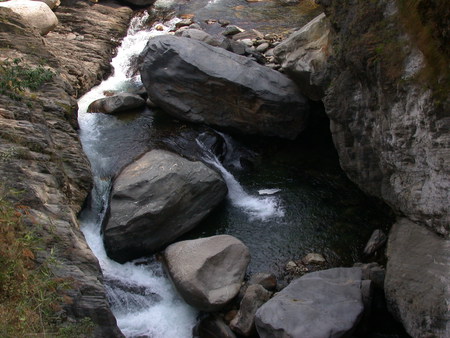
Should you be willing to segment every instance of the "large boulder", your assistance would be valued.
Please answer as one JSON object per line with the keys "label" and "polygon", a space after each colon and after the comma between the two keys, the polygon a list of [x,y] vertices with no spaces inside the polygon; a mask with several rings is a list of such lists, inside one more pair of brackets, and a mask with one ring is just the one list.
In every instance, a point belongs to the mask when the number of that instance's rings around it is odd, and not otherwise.
{"label": "large boulder", "polygon": [[388,261],[385,282],[385,292],[389,308],[393,315],[402,322],[407,332],[414,337],[450,337],[450,313],[449,309],[450,291],[450,241],[437,235],[431,231],[404,218],[394,224],[390,232],[387,251]]}
{"label": "large boulder", "polygon": [[9,8],[14,12],[22,17],[29,25],[34,27],[38,30],[41,35],[45,35],[56,27],[58,23],[57,17],[46,3],[38,1],[14,0],[15,1],[0,2],[0,7],[4,7]]}
{"label": "large boulder", "polygon": [[292,33],[290,37],[278,45],[274,50],[274,55],[276,60],[281,66],[281,70],[290,76],[297,84],[303,93],[313,100],[320,100],[324,95],[323,79],[329,54],[329,22],[324,13],[322,13],[314,19],[297,31]]}
{"label": "large boulder", "polygon": [[351,332],[358,323],[363,313],[364,308],[361,289],[362,285],[362,273],[360,268],[336,268],[307,274],[300,278],[295,280],[261,307],[257,310],[255,320],[258,333],[262,338],[291,337],[340,337]]}
{"label": "large boulder", "polygon": [[165,35],[151,38],[141,55],[142,61],[140,69],[142,79],[151,100],[168,113],[180,119],[232,129],[248,134],[257,134],[294,139],[305,127],[308,110],[307,100],[300,94],[295,83],[281,73],[260,65],[249,59],[193,39]]}
{"label": "large boulder", "polygon": [[145,106],[145,100],[138,95],[127,93],[118,93],[118,94],[99,99],[94,101],[90,104],[88,108],[88,112],[97,113],[103,113],[112,114],[127,111]]}
{"label": "large boulder", "polygon": [[219,174],[202,163],[187,160],[175,154],[161,150],[152,150],[124,169],[114,182],[111,197],[109,216],[104,226],[104,238],[105,248],[109,256],[117,261],[122,262],[145,255],[153,253],[157,251],[197,225],[226,195],[227,189],[225,184]]}
{"label": "large boulder", "polygon": [[216,311],[222,308],[238,294],[250,259],[249,249],[239,240],[229,235],[220,235],[204,238],[184,241],[172,244],[163,252],[168,272],[176,288],[187,303],[203,311]]}

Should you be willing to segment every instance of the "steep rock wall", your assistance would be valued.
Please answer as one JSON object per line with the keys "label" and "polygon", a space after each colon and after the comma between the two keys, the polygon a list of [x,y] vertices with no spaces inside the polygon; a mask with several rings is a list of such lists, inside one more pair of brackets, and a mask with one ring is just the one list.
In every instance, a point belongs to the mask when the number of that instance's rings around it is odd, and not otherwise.
{"label": "steep rock wall", "polygon": [[[414,221],[427,226],[447,237],[450,230],[450,212],[448,205],[450,198],[450,126],[449,99],[444,87],[449,75],[436,70],[436,57],[426,49],[436,41],[418,43],[408,30],[408,22],[404,22],[398,6],[402,1],[379,0],[375,1],[321,1],[332,24],[332,44],[333,54],[329,61],[328,76],[329,84],[324,103],[331,122],[331,129],[342,167],[349,177],[368,193],[380,197],[399,213]],[[448,62],[448,52],[438,43],[434,53]],[[407,6],[403,11],[411,10]]]}
{"label": "steep rock wall", "polygon": [[25,221],[33,232],[41,238],[42,251],[38,252],[37,261],[49,263],[55,277],[67,282],[70,287],[65,291],[63,308],[68,319],[91,318],[95,325],[95,335],[105,337],[122,336],[110,311],[102,281],[102,276],[97,260],[89,249],[79,228],[76,216],[80,210],[91,187],[91,177],[89,164],[82,150],[76,130],[76,97],[100,81],[108,69],[111,55],[119,40],[125,33],[132,11],[128,8],[112,3],[93,4],[85,1],[70,1],[65,1],[56,11],[60,23],[56,30],[43,37],[7,9],[0,9],[0,35],[1,61],[21,59],[20,64],[31,69],[41,65],[54,73],[53,78],[36,91],[18,91],[18,97],[14,97],[10,91],[0,95],[0,172],[2,193],[10,199],[27,207]]}

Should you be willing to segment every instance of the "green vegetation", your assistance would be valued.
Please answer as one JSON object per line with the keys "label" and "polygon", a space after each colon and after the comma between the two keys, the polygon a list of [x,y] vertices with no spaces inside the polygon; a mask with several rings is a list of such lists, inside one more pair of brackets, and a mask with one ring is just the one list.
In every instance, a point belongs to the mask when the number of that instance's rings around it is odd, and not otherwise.
{"label": "green vegetation", "polygon": [[[26,206],[12,203],[8,200],[6,195],[20,195],[20,193],[10,190],[5,194],[5,189],[0,189],[0,311],[0,337],[12,337],[38,336],[45,337],[78,337],[89,336],[93,329],[93,324],[88,317],[77,323],[68,325],[62,325],[58,314],[64,301],[68,302],[72,301],[61,296],[61,291],[71,287],[69,281],[54,277],[50,269],[50,264],[54,264],[52,257],[42,262],[37,261],[36,255],[43,246],[35,232],[26,224],[25,219],[33,220]],[[31,222],[33,227],[40,227],[35,222]]]}
{"label": "green vegetation", "polygon": [[30,67],[23,64],[23,60],[19,58],[16,58],[11,61],[8,59],[0,62],[0,94],[6,95],[15,100],[20,101],[25,94],[25,90],[28,89],[32,91],[36,91],[45,83],[52,79],[54,75],[53,72],[41,66],[34,67]]}

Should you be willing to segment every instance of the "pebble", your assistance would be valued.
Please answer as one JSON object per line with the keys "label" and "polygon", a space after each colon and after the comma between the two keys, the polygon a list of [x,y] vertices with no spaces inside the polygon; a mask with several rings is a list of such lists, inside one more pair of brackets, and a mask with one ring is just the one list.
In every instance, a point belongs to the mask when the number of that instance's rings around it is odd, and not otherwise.
{"label": "pebble", "polygon": [[270,47],[268,43],[263,43],[259,45],[256,49],[256,51],[262,53],[266,52],[269,48]]}

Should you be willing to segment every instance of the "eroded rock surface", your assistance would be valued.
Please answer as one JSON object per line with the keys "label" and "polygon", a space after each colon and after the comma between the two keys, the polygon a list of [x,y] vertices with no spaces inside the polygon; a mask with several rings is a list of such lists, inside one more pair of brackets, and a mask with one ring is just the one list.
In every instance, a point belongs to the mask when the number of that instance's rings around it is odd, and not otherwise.
{"label": "eroded rock surface", "polygon": [[391,311],[403,324],[407,332],[414,337],[450,337],[450,313],[449,309],[450,289],[450,241],[439,236],[429,230],[403,218],[398,221],[392,228],[389,237],[387,254],[388,258],[388,263],[386,271],[385,286],[386,297]]}
{"label": "eroded rock surface", "polygon": [[340,337],[350,333],[357,325],[363,313],[364,308],[362,299],[361,284],[362,274],[360,268],[336,268],[310,273],[295,280],[266,303],[257,311],[255,320],[258,333],[262,338],[287,337]]}
{"label": "eroded rock surface", "polygon": [[249,249],[241,241],[234,237],[227,235],[220,235],[210,237],[184,241],[172,244],[163,252],[168,272],[176,288],[187,303],[203,311],[216,311],[222,308],[238,294],[250,259]]}
{"label": "eroded rock surface", "polygon": [[100,113],[113,114],[130,110],[142,107],[145,105],[145,100],[138,95],[126,93],[120,93],[115,95],[103,98],[96,100],[89,105],[87,111],[93,113]]}
{"label": "eroded rock surface", "polygon": [[110,257],[121,262],[153,253],[157,251],[197,225],[210,211],[222,201],[226,194],[227,188],[220,175],[199,161],[190,161],[170,152],[161,150],[152,150],[125,168],[115,180],[111,194],[110,211],[104,227],[104,237],[105,249]]}
{"label": "eroded rock surface", "polygon": [[308,111],[307,100],[299,94],[296,85],[283,74],[262,66],[249,59],[193,39],[171,36],[160,36],[150,39],[141,56],[143,61],[140,70],[142,79],[151,100],[168,113],[176,117],[184,120],[232,129],[248,134],[257,134],[294,139],[305,127]]}
{"label": "eroded rock surface", "polygon": [[[117,337],[122,336],[110,311],[103,286],[101,273],[96,259],[88,247],[78,225],[76,217],[91,187],[91,176],[88,162],[81,148],[76,129],[76,94],[88,89],[100,79],[108,65],[111,50],[118,44],[111,39],[118,39],[125,33],[131,10],[113,3],[92,4],[78,1],[66,1],[56,12],[60,23],[54,31],[42,37],[19,16],[4,8],[0,8],[0,44],[2,51],[2,60],[19,58],[22,66],[32,69],[40,65],[55,75],[35,91],[19,93],[19,100],[12,97],[10,91],[0,95],[0,169],[2,185],[2,195],[29,208],[23,220],[42,240],[42,251],[38,252],[37,261],[48,262],[56,278],[60,278],[71,286],[63,291],[65,301],[62,312],[70,321],[87,317],[91,318],[95,326],[94,336],[105,337]],[[86,36],[85,47],[81,41],[75,43],[66,41],[66,32],[84,28],[86,32],[105,32],[103,37],[93,34]],[[70,65],[76,65],[76,73],[69,71]],[[87,21],[86,17],[97,17],[96,21]],[[20,195],[11,193],[20,190]]]}

